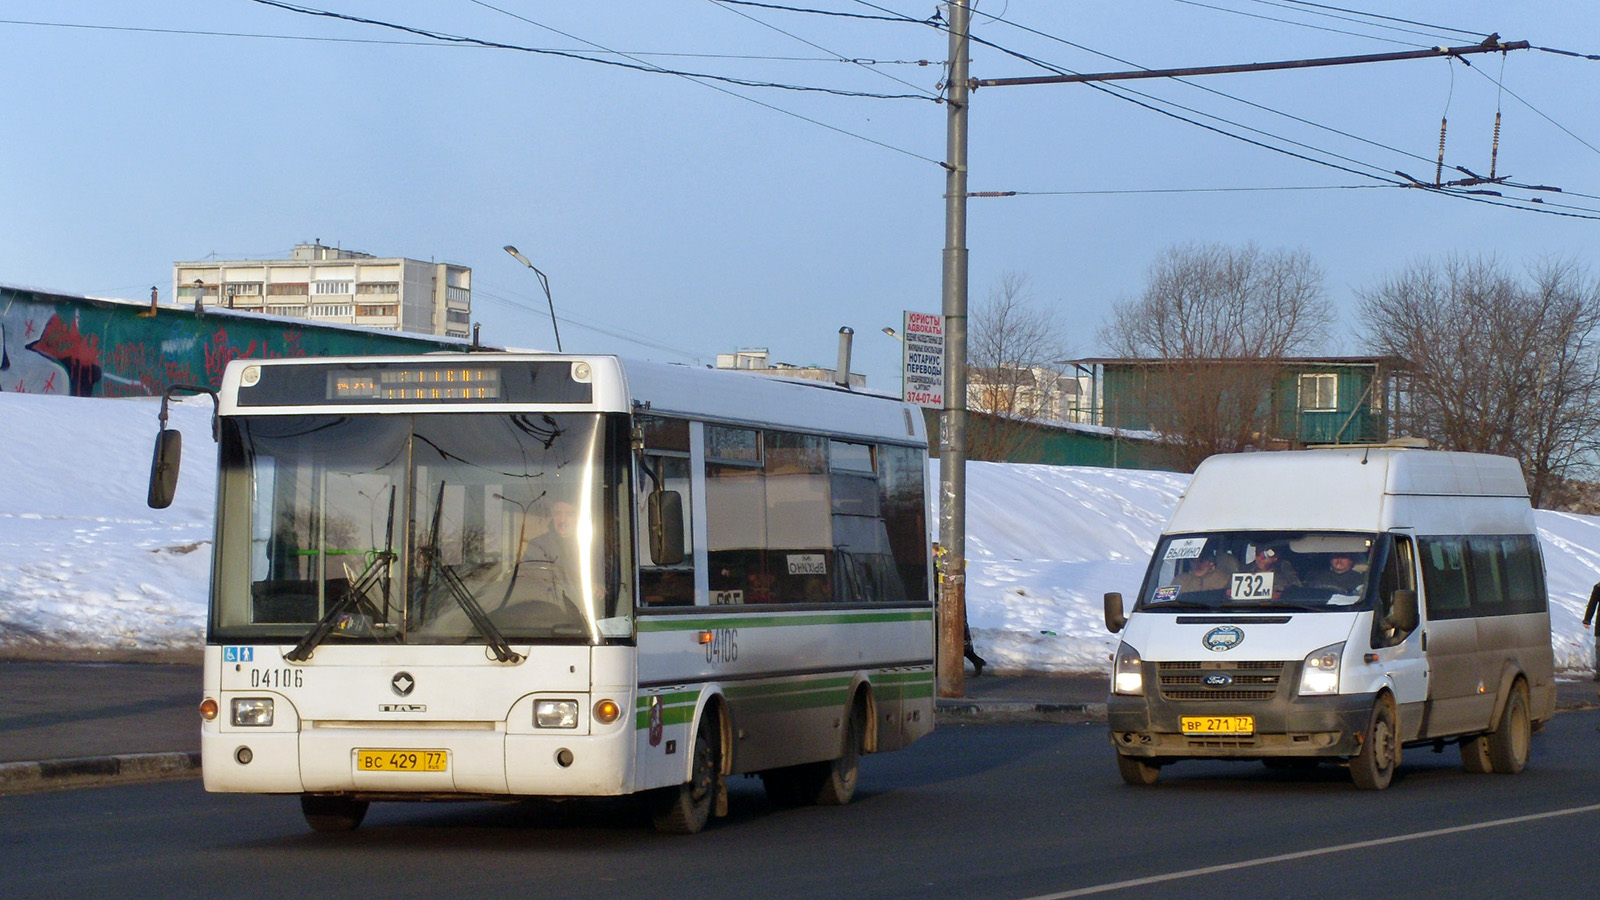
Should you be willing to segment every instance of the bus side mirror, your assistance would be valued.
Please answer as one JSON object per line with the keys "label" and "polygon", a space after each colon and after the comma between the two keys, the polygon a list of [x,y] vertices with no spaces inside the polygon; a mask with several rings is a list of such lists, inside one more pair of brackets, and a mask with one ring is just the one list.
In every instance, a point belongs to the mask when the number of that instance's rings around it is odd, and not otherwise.
{"label": "bus side mirror", "polygon": [[684,545],[682,495],[675,491],[657,490],[648,495],[647,509],[648,517],[648,529],[652,562],[657,565],[668,566],[680,564],[685,556]]}
{"label": "bus side mirror", "polygon": [[1112,633],[1118,633],[1123,629],[1127,621],[1123,605],[1123,599],[1120,592],[1106,592],[1104,596],[1104,610],[1105,620],[1108,630]]}
{"label": "bus side mirror", "polygon": [[154,447],[147,499],[148,506],[154,509],[164,509],[169,507],[175,496],[180,466],[182,435],[180,431],[162,428],[158,433]]}
{"label": "bus side mirror", "polygon": [[1419,612],[1416,591],[1408,589],[1398,589],[1393,592],[1390,612],[1385,618],[1389,624],[1401,633],[1408,633],[1417,627],[1419,620]]}

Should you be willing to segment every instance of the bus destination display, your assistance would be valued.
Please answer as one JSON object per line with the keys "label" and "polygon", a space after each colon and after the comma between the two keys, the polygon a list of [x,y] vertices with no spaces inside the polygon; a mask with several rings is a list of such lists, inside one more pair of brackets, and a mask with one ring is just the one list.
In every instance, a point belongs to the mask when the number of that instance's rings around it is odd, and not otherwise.
{"label": "bus destination display", "polygon": [[462,400],[498,400],[502,398],[501,371],[494,367],[433,366],[329,371],[328,376],[328,400],[407,401]]}

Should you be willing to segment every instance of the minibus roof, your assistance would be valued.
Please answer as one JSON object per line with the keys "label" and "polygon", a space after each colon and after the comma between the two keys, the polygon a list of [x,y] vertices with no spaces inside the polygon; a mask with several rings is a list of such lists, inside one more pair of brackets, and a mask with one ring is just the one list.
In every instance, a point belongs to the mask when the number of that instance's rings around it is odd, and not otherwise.
{"label": "minibus roof", "polygon": [[1528,495],[1519,465],[1513,459],[1483,454],[1392,448],[1348,448],[1216,455],[1202,462],[1175,510],[1169,532],[1232,530],[1319,529],[1371,532],[1386,529],[1385,502],[1401,496],[1502,498],[1526,502]]}

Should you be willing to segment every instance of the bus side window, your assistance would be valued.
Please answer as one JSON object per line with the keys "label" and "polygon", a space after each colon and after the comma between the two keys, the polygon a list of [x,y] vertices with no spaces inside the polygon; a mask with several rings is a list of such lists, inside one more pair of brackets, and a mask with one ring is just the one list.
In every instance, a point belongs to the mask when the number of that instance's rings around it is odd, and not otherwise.
{"label": "bus side window", "polygon": [[[688,606],[694,603],[693,547],[690,503],[684,502],[681,506],[684,559],[675,565],[660,565],[652,558],[650,536],[646,524],[649,514],[647,506],[650,495],[656,486],[649,473],[640,471],[637,495],[639,499],[638,520],[638,557],[640,561],[640,596],[642,604],[648,606]],[[690,491],[689,459],[682,457],[647,454],[643,462],[660,480],[660,489],[675,492],[686,501]]]}
{"label": "bus side window", "polygon": [[1408,591],[1415,597],[1416,588],[1413,544],[1408,536],[1391,536],[1385,543],[1384,551],[1385,557],[1379,580],[1378,594],[1374,610],[1371,646],[1375,648],[1395,646],[1403,642],[1412,630],[1402,630],[1393,626],[1390,618],[1394,610],[1394,599],[1397,591]]}

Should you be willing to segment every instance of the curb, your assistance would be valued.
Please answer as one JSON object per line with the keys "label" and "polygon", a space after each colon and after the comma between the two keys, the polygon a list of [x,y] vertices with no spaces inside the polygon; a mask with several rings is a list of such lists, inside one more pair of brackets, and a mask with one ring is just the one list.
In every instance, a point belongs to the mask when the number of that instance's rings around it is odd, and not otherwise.
{"label": "curb", "polygon": [[1106,705],[1102,703],[1056,703],[1029,701],[975,700],[955,698],[936,699],[936,724],[1038,723],[1046,724],[1106,722]]}
{"label": "curb", "polygon": [[94,786],[112,783],[134,783],[195,777],[201,772],[200,752],[162,752],[24,762],[0,763],[0,795],[25,793]]}

